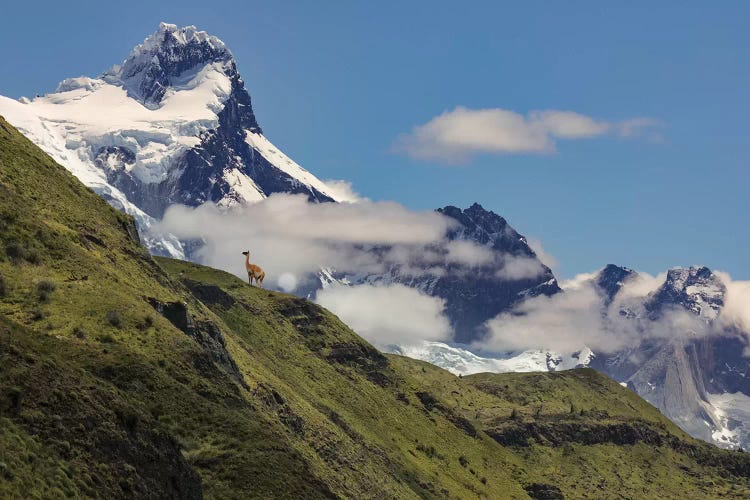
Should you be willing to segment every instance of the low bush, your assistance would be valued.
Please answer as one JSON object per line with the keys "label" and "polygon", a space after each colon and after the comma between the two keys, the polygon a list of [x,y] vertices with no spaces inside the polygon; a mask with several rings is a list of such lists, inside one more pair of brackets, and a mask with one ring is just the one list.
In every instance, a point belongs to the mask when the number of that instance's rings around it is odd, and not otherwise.
{"label": "low bush", "polygon": [[33,248],[29,248],[17,240],[13,240],[8,242],[5,248],[5,253],[10,260],[16,263],[22,261],[26,261],[33,264],[39,264],[41,261],[41,253],[37,250]]}
{"label": "low bush", "polygon": [[119,311],[115,310],[109,310],[106,315],[106,321],[112,326],[119,329],[122,325],[122,317]]}
{"label": "low bush", "polygon": [[47,280],[43,280],[38,282],[36,288],[39,300],[42,302],[46,302],[49,298],[50,294],[55,291],[56,285],[53,281]]}

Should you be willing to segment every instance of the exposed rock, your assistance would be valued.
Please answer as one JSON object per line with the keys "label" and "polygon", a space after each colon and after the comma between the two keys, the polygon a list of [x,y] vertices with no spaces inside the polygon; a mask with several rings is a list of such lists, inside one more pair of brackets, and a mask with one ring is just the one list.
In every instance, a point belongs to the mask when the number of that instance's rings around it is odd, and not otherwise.
{"label": "exposed rock", "polygon": [[166,302],[153,298],[147,298],[149,302],[155,310],[176,327],[198,342],[210,355],[212,359],[230,373],[235,380],[243,386],[248,387],[243,378],[235,361],[226,349],[226,342],[219,326],[211,321],[196,321],[189,313],[187,305],[182,302]]}

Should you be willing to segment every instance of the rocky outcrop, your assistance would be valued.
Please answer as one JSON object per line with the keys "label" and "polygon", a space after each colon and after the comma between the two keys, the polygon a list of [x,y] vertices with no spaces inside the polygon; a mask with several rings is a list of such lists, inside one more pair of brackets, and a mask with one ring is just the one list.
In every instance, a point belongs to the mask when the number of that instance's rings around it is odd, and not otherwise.
{"label": "rocky outcrop", "polygon": [[226,342],[220,328],[216,323],[206,320],[197,320],[189,313],[187,305],[183,302],[167,302],[152,298],[147,298],[150,305],[161,315],[176,327],[195,340],[198,344],[204,348],[210,361],[196,358],[194,364],[205,372],[211,370],[210,363],[215,363],[223,367],[242,387],[248,387],[236,363],[226,348]]}

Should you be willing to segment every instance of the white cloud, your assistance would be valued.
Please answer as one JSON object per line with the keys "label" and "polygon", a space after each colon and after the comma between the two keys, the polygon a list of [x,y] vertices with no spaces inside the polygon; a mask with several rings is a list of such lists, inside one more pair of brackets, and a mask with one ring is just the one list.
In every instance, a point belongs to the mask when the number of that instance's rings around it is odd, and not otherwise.
{"label": "white cloud", "polygon": [[[724,306],[719,317],[720,320],[724,325],[738,328],[750,335],[750,281],[734,281],[729,274],[724,272],[716,272],[727,288],[726,294],[724,300]],[[750,355],[750,344],[748,347],[748,355]]]}
{"label": "white cloud", "polygon": [[530,349],[549,349],[559,352],[572,352],[586,346],[596,350],[609,350],[621,346],[616,338],[610,339],[604,332],[604,326],[599,307],[602,300],[593,287],[583,287],[574,291],[557,294],[551,297],[541,296],[526,300],[511,313],[503,313],[487,323],[489,337],[477,343],[478,347],[495,351],[522,351]]}
{"label": "white cloud", "polygon": [[495,255],[491,250],[486,247],[478,245],[470,241],[462,240],[447,241],[446,247],[448,252],[446,258],[447,262],[464,264],[472,266],[479,266],[491,263],[494,259]]}
{"label": "white cloud", "polygon": [[452,331],[444,310],[445,304],[442,299],[429,296],[415,289],[398,284],[384,286],[363,285],[350,287],[344,286],[334,286],[318,291],[315,301],[333,312],[357,333],[372,343],[382,348],[390,344],[417,344],[423,341],[449,341],[452,336]]}
{"label": "white cloud", "polygon": [[540,276],[546,272],[543,266],[538,260],[528,257],[507,255],[502,260],[502,267],[496,273],[496,277],[501,279],[514,280],[531,279]]}
{"label": "white cloud", "polygon": [[348,181],[344,180],[329,179],[323,181],[328,188],[328,192],[341,202],[354,203],[361,201],[369,201],[354,190],[352,183]]}
{"label": "white cloud", "polygon": [[530,113],[528,120],[529,126],[536,127],[543,129],[549,136],[562,139],[581,139],[594,137],[609,133],[611,126],[609,123],[596,120],[588,116],[573,112],[565,111],[547,110],[549,111],[535,111]]}
{"label": "white cloud", "polygon": [[545,265],[552,269],[554,269],[558,266],[558,262],[556,258],[550,254],[545,251],[540,240],[533,238],[527,238],[527,243],[537,256],[538,259]]}
{"label": "white cloud", "polygon": [[[620,291],[609,306],[604,305],[601,293],[592,281],[598,274],[594,272],[579,275],[561,284],[564,292],[550,297],[542,296],[527,299],[510,312],[501,314],[487,322],[488,337],[476,343],[475,347],[495,351],[519,351],[537,349],[547,349],[563,353],[570,353],[587,346],[598,352],[613,352],[624,348],[635,347],[646,338],[683,338],[688,339],[721,333],[718,329],[693,314],[682,309],[665,310],[658,319],[649,319],[642,300],[664,283],[666,272],[655,277],[644,273],[626,281]],[[746,321],[750,327],[750,283],[740,286],[728,283],[727,308],[721,315],[734,324]],[[631,311],[632,315],[624,316],[619,313],[624,309]]]}
{"label": "white cloud", "polygon": [[156,233],[169,233],[181,239],[202,239],[204,243],[195,256],[201,263],[231,272],[241,277],[245,276],[242,251],[249,249],[251,261],[263,267],[267,275],[267,284],[289,292],[305,284],[304,280],[321,268],[332,268],[345,273],[369,274],[387,272],[394,266],[399,266],[401,273],[417,272],[421,274],[429,267],[437,277],[451,264],[473,267],[490,263],[502,256],[472,242],[447,240],[448,230],[458,224],[455,220],[434,211],[419,212],[410,210],[396,203],[363,200],[356,203],[309,203],[303,195],[277,194],[254,204],[229,208],[219,208],[212,204],[205,204],[196,208],[176,205],[169,208],[161,222],[151,229]]}
{"label": "white cloud", "polygon": [[533,111],[525,116],[516,112],[500,108],[480,109],[469,109],[460,106],[451,111],[446,111],[424,124],[414,127],[410,133],[401,135],[394,146],[395,151],[404,153],[413,158],[435,160],[451,164],[463,163],[476,154],[544,154],[556,152],[556,140],[586,139],[607,135],[617,135],[623,137],[635,137],[661,124],[657,120],[650,118],[637,118],[616,122],[604,121],[570,111],[551,110]]}

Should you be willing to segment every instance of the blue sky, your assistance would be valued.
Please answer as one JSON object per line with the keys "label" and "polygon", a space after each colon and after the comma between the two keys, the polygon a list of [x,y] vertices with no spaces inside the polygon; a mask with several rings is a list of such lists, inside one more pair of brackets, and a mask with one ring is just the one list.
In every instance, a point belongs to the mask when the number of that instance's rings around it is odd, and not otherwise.
{"label": "blue sky", "polygon": [[[747,2],[587,2],[415,2],[251,2],[130,1],[126,2],[38,2],[4,4],[0,42],[6,49],[0,61],[0,94],[15,97],[52,91],[59,80],[69,76],[96,75],[121,60],[162,21],[195,25],[223,39],[232,50],[253,99],[256,115],[269,138],[320,178],[348,179],[360,193],[374,200],[392,199],[419,210],[451,204],[468,207],[474,200],[506,217],[519,232],[538,239],[559,262],[557,274],[565,278],[612,262],[654,273],[676,265],[704,264],[730,272],[737,279],[749,279],[750,151],[747,120],[750,115],[750,41],[747,34],[750,6]],[[501,108],[525,115],[534,110],[568,110],[612,125],[643,116],[660,121],[658,142],[649,133],[635,138],[609,133],[584,139],[556,141],[556,151],[471,155],[462,165],[448,165],[436,158],[414,158],[392,151],[396,138],[460,105],[473,110]]]}

